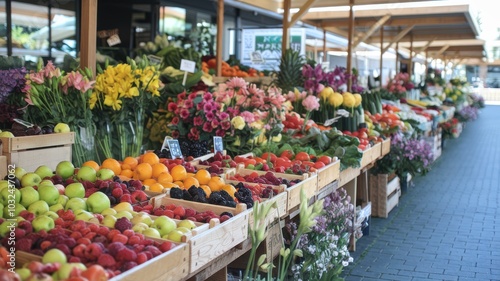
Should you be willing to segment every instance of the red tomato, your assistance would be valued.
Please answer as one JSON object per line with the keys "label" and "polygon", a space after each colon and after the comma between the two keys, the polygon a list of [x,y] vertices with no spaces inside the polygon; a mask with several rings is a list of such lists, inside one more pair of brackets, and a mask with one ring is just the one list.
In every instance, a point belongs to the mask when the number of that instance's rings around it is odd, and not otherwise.
{"label": "red tomato", "polygon": [[277,156],[273,153],[266,152],[261,155],[262,158],[267,160],[270,159],[270,162],[274,162],[276,160]]}
{"label": "red tomato", "polygon": [[245,165],[245,167],[249,165],[249,164],[256,165],[257,161],[254,159],[246,159],[244,163]]}
{"label": "red tomato", "polygon": [[330,164],[332,162],[332,158],[330,156],[324,155],[322,156],[320,156],[317,160],[317,162],[320,161],[318,162],[322,162],[326,165]]}
{"label": "red tomato", "polygon": [[233,160],[237,163],[243,163],[245,162],[247,158],[245,157],[239,156],[235,156]]}
{"label": "red tomato", "polygon": [[358,148],[363,151],[366,149],[366,145],[364,145],[360,144],[359,146],[358,144]]}
{"label": "red tomato", "polygon": [[295,160],[306,161],[310,161],[310,157],[308,153],[304,152],[298,152],[295,156]]}
{"label": "red tomato", "polygon": [[275,168],[278,167],[282,167],[289,168],[292,164],[292,163],[289,159],[281,157],[279,158],[277,158],[275,164]]}
{"label": "red tomato", "polygon": [[290,160],[293,159],[294,155],[293,151],[289,150],[286,150],[282,152],[280,156],[280,157],[284,157]]}
{"label": "red tomato", "polygon": [[322,161],[318,161],[314,163],[314,168],[318,169],[322,168],[326,166],[325,163],[321,162]]}
{"label": "red tomato", "polygon": [[264,164],[267,163],[267,160],[263,158],[259,157],[254,157],[254,158],[256,162],[256,163],[260,163]]}

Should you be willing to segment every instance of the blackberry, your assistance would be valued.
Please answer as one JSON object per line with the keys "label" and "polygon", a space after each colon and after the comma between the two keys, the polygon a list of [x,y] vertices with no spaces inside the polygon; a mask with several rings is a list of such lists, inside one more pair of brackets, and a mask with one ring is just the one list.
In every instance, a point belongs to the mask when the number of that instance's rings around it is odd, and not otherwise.
{"label": "blackberry", "polygon": [[230,217],[233,217],[233,214],[229,212],[223,212],[219,215],[221,216],[226,215]]}
{"label": "blackberry", "polygon": [[170,189],[170,197],[173,198],[178,199],[182,199],[183,197],[183,190],[179,188],[175,187],[174,187]]}

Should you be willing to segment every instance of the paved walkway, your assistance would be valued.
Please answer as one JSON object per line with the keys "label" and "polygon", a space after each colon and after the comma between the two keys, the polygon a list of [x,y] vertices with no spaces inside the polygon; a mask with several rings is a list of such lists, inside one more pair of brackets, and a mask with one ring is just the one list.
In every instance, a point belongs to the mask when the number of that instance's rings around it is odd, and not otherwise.
{"label": "paved walkway", "polygon": [[358,242],[356,252],[352,253],[355,262],[344,270],[346,281],[385,280],[500,280],[500,106],[490,105],[481,110],[479,118],[466,126],[460,138],[446,141],[442,156],[435,162],[432,170],[426,176],[414,178],[414,185],[400,199],[399,206],[392,211],[387,219],[371,218],[370,235],[361,238]]}

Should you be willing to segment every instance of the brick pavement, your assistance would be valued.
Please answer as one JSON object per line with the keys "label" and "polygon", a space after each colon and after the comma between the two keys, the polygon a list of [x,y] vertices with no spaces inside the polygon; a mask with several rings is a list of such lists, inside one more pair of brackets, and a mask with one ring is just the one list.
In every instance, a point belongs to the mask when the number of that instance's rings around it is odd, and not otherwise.
{"label": "brick pavement", "polygon": [[500,280],[500,106],[489,105],[482,110],[478,120],[468,123],[459,139],[446,140],[442,156],[435,162],[431,170],[426,176],[418,177],[413,181],[414,185],[400,199],[399,206],[392,210],[387,219],[371,218],[370,234],[361,238],[357,244],[357,251],[350,254],[354,257],[354,263],[344,270],[345,281],[395,280]]}

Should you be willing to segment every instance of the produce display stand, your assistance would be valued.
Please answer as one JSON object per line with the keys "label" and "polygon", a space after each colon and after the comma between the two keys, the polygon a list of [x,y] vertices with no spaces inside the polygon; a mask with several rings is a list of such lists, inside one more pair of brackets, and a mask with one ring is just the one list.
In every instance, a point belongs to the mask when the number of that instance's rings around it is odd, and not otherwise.
{"label": "produce display stand", "polygon": [[386,174],[379,174],[377,175],[369,175],[369,186],[370,200],[372,204],[372,216],[387,218],[390,211],[399,204],[399,198],[401,194],[400,179],[394,174],[390,175]]}
{"label": "produce display stand", "polygon": [[332,162],[324,167],[317,170],[317,180],[318,192],[319,192],[328,185],[338,179],[340,174],[340,162],[341,161],[336,158]]}
{"label": "produce display stand", "polygon": [[60,161],[72,161],[72,145],[75,140],[75,135],[73,131],[68,133],[59,133],[39,135],[14,137],[10,138],[2,137],[0,139],[2,143],[2,154],[7,157],[7,163],[22,167],[26,170],[34,171],[38,166],[45,165],[54,170]]}
{"label": "produce display stand", "polygon": [[[6,176],[8,175],[7,166],[7,157],[2,155],[0,155],[0,179],[2,179]],[[1,150],[0,152],[1,154]]]}

